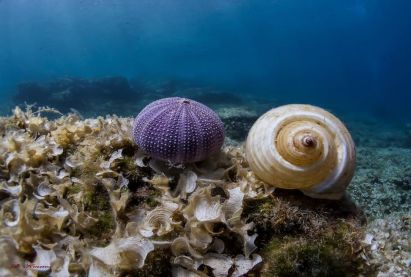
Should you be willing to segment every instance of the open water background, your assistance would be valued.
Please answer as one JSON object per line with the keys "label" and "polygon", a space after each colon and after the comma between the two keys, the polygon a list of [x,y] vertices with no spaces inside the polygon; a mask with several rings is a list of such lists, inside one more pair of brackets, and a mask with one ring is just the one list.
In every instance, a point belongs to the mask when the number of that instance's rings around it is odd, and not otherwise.
{"label": "open water background", "polygon": [[252,97],[275,100],[279,103],[309,103],[324,107],[344,116],[363,115],[380,120],[405,123],[411,123],[411,21],[409,16],[411,9],[411,1],[359,0],[332,1],[326,0],[306,0],[238,1],[218,0],[201,1],[165,0],[152,1],[148,0],[0,0],[0,100],[2,104],[2,113],[8,112],[7,107],[21,82],[46,82],[65,77],[94,78],[117,76],[148,82],[171,80],[187,80],[227,91],[236,95],[252,95]]}

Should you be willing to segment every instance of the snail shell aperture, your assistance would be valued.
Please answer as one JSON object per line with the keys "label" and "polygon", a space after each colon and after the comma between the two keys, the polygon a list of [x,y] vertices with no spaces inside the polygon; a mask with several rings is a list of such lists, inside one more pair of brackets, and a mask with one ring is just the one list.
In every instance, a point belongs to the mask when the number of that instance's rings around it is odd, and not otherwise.
{"label": "snail shell aperture", "polygon": [[288,189],[299,189],[305,194],[313,198],[338,199],[342,197],[353,176],[355,168],[355,146],[350,134],[342,122],[332,114],[320,108],[310,105],[292,104],[272,109],[260,117],[251,128],[246,141],[246,158],[251,168],[258,177],[265,182],[276,187]]}

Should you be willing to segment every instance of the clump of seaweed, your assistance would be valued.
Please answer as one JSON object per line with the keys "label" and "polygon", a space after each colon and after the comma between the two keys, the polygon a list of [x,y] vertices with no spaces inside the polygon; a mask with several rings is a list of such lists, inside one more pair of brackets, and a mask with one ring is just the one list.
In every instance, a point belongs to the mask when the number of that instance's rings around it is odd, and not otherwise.
{"label": "clump of seaweed", "polygon": [[[77,114],[62,115],[54,120],[43,117],[30,106],[24,111],[16,107],[11,117],[0,118],[1,143],[0,148],[0,222],[0,249],[7,250],[7,255],[0,259],[0,265],[6,274],[23,275],[27,273],[24,265],[28,263],[45,266],[41,268],[29,268],[30,274],[41,272],[65,275],[104,275],[127,274],[143,276],[158,276],[190,274],[197,276],[240,276],[250,273],[270,275],[292,270],[291,272],[325,273],[346,271],[365,272],[361,257],[366,249],[362,247],[362,215],[347,203],[312,200],[298,193],[276,190],[257,179],[249,168],[242,147],[225,147],[223,151],[205,161],[177,168],[145,156],[133,143],[131,137],[131,119],[112,116],[84,119]],[[295,267],[294,260],[302,261],[303,267]],[[283,260],[282,269],[272,258]],[[10,268],[10,264],[18,264],[23,266]]]}
{"label": "clump of seaweed", "polygon": [[[41,115],[47,112],[61,115],[57,110],[46,107],[40,108],[34,111],[31,105],[24,111],[17,107],[12,116],[1,118],[0,170],[1,174],[0,184],[2,207],[0,215],[2,223],[1,235],[13,241],[14,251],[27,259],[19,264],[24,268],[24,263],[33,262],[40,259],[42,264],[50,270],[56,272],[52,265],[63,263],[69,266],[63,270],[72,268],[74,272],[88,272],[91,261],[88,255],[84,255],[84,249],[108,245],[118,233],[126,218],[125,209],[131,194],[128,185],[136,184],[141,187],[150,187],[149,194],[142,196],[142,201],[151,199],[152,195],[158,194],[151,184],[136,181],[144,177],[139,175],[139,167],[133,163],[141,158],[133,145],[129,130],[130,120],[111,116],[104,118],[82,120],[78,114],[68,114],[52,120]],[[43,261],[41,255],[44,251],[55,258]],[[66,256],[67,246],[71,249],[73,256]]]}
{"label": "clump of seaweed", "polygon": [[364,230],[363,226],[365,218],[347,198],[341,201],[312,200],[302,197],[297,193],[285,193],[279,192],[276,196],[260,200],[259,203],[249,203],[245,210],[248,214],[249,220],[255,222],[259,236],[256,241],[256,245],[261,249],[262,256],[266,262],[262,270],[263,274],[269,276],[345,276],[349,273],[355,276],[359,274],[369,274],[375,270],[367,265],[362,255],[365,251],[361,241],[364,236]]}
{"label": "clump of seaweed", "polygon": [[358,276],[361,272],[361,264],[365,262],[360,257],[356,258],[358,249],[353,249],[351,244],[347,242],[346,233],[338,230],[327,230],[324,235],[317,239],[313,240],[300,239],[285,237],[278,239],[273,239],[263,250],[263,257],[268,261],[262,271],[269,276]]}

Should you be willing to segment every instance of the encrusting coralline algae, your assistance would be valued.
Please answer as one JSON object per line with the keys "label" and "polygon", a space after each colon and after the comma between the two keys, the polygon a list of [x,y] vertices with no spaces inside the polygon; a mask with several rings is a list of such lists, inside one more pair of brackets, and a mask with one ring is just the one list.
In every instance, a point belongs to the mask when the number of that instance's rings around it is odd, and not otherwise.
{"label": "encrusting coralline algae", "polygon": [[[309,199],[297,192],[276,191],[255,178],[244,158],[242,147],[224,147],[223,151],[203,162],[177,168],[145,156],[132,141],[131,134],[132,119],[109,116],[83,120],[78,114],[59,115],[53,121],[41,115],[47,112],[57,114],[56,110],[44,107],[35,112],[30,105],[25,111],[15,108],[12,116],[0,118],[0,198],[1,204],[0,253],[0,276],[34,276],[43,271],[53,276],[85,275],[94,276],[125,274],[144,276],[241,276],[245,274],[282,275],[289,271],[309,277],[310,273],[332,274],[353,270],[357,274],[370,272],[371,268],[367,262],[369,249],[360,243],[364,238],[361,213],[343,203]],[[321,257],[328,257],[324,266]]]}

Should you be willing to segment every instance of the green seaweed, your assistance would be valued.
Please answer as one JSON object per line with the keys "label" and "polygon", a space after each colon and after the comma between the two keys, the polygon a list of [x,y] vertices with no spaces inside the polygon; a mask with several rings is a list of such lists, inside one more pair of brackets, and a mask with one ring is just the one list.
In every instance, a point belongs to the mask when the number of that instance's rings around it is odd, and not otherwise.
{"label": "green seaweed", "polygon": [[117,163],[118,171],[122,172],[126,178],[130,179],[131,180],[136,180],[140,177],[141,173],[139,169],[135,163],[135,161],[132,156],[126,156],[128,155],[122,157],[124,158],[122,159]]}
{"label": "green seaweed", "polygon": [[82,186],[79,184],[75,184],[67,188],[67,194],[74,194],[78,193],[82,190]]}
{"label": "green seaweed", "polygon": [[159,206],[159,202],[156,200],[155,196],[151,196],[147,198],[146,202],[147,206],[151,208],[155,208],[158,204]]}
{"label": "green seaweed", "polygon": [[111,207],[108,193],[102,185],[97,185],[91,190],[86,192],[84,196],[84,202],[86,211],[90,212],[91,216],[99,220],[94,224],[87,230],[92,236],[97,237],[101,239],[109,239],[111,234],[114,230],[115,226],[114,218]]}
{"label": "green seaweed", "polygon": [[243,214],[246,220],[254,222],[256,231],[258,235],[256,242],[264,261],[262,272],[263,276],[355,276],[365,272],[369,273],[373,270],[360,258],[359,254],[362,250],[360,241],[363,237],[363,216],[354,208],[349,200],[333,201],[320,200],[308,198],[297,192],[277,191],[275,195],[261,199],[246,202]]}
{"label": "green seaweed", "polygon": [[341,223],[324,231],[322,235],[315,239],[310,239],[292,236],[276,237],[271,240],[267,246],[262,249],[261,253],[265,261],[263,275],[268,276],[357,276],[366,272],[370,274],[372,269],[368,267],[359,255],[360,249],[356,229],[345,223]]}

